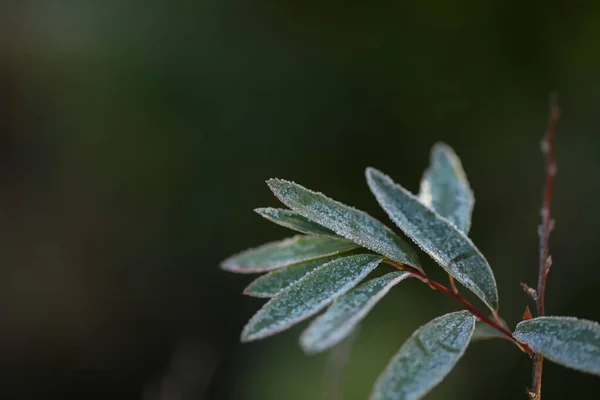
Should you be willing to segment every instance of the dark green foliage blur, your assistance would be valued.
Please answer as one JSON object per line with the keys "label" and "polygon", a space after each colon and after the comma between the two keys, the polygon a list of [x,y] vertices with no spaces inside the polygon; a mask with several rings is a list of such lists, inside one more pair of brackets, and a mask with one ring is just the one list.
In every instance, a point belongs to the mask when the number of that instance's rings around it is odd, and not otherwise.
{"label": "dark green foliage blur", "polygon": [[[563,2],[449,2],[400,1],[300,2],[223,0],[171,1],[4,1],[0,6],[0,356],[0,398],[95,398],[291,400],[324,399],[327,356],[304,357],[296,341],[301,327],[265,341],[239,345],[241,328],[263,301],[240,295],[252,277],[229,274],[217,268],[222,259],[245,248],[294,234],[253,214],[252,208],[279,205],[263,181],[274,176],[289,179],[366,211],[393,227],[370,193],[363,176],[366,165],[380,168],[415,192],[433,142],[448,142],[461,158],[476,197],[471,237],[492,265],[497,277],[502,315],[513,328],[529,300],[518,284],[523,281],[534,286],[537,276],[537,233],[543,174],[539,144],[545,125],[549,92],[557,90],[563,113],[556,148],[558,171],[553,214],[557,222],[550,246],[554,261],[547,285],[547,313],[600,320],[598,244],[600,173],[600,2],[586,8]],[[342,399],[365,399],[376,376],[413,330],[438,315],[459,309],[456,303],[416,282],[405,282],[384,299],[363,323],[341,383]],[[448,378],[427,398],[436,399],[525,399],[524,389],[530,382],[530,361],[506,341],[475,343]],[[572,398],[574,391],[598,392],[599,379],[547,363],[544,369],[544,400]],[[443,280],[441,269],[421,254],[428,272]]]}

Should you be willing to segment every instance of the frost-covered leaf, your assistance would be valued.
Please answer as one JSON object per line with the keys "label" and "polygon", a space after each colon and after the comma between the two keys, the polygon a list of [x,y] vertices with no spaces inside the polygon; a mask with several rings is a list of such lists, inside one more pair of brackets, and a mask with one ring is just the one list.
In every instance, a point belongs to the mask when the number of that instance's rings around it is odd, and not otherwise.
{"label": "frost-covered leaf", "polygon": [[438,143],[432,147],[430,158],[430,165],[425,172],[420,185],[419,199],[426,205],[430,207],[440,215],[445,218],[467,235],[471,224],[471,216],[474,204],[474,197],[459,158],[448,144]]}
{"label": "frost-covered leaf", "polygon": [[280,241],[268,243],[259,247],[247,250],[231,257],[223,261],[221,265],[222,269],[233,272],[244,273],[250,273],[270,271],[279,268],[301,262],[338,254],[352,250],[357,248],[357,245],[342,238],[334,238],[318,236],[309,236],[297,235],[297,236]]}
{"label": "frost-covered leaf", "polygon": [[278,333],[315,314],[356,285],[381,262],[382,257],[375,255],[357,255],[336,259],[317,268],[300,280],[285,289],[278,295],[270,300],[255,314],[244,328],[241,339],[245,342],[260,339]]}
{"label": "frost-covered leaf", "polygon": [[420,268],[420,264],[414,250],[401,238],[383,224],[366,213],[331,199],[320,193],[311,191],[295,183],[277,179],[270,179],[267,183],[276,196],[286,205],[306,218],[334,231],[335,233],[368,249],[383,255],[397,262]]}
{"label": "frost-covered leaf", "polygon": [[[492,339],[508,339],[508,337],[496,329],[485,323],[481,322],[477,322],[473,335],[471,340],[474,341]],[[501,319],[502,325],[508,329],[508,327],[504,320]]]}
{"label": "frost-covered leaf", "polygon": [[420,399],[438,384],[452,369],[464,353],[468,345],[475,326],[475,317],[467,311],[461,311],[444,315],[435,319],[418,329],[403,345],[377,380],[371,399],[376,400],[411,400]]}
{"label": "frost-covered leaf", "polygon": [[291,210],[274,208],[258,208],[253,210],[265,218],[279,225],[307,234],[313,234],[322,235],[337,236],[334,232],[318,224]]}
{"label": "frost-covered leaf", "polygon": [[337,344],[350,334],[360,322],[382,297],[386,295],[393,286],[411,275],[407,272],[392,272],[374,279],[354,289],[334,302],[326,313],[314,320],[300,338],[300,342],[305,352],[312,354],[323,351]]}
{"label": "frost-covered leaf", "polygon": [[539,317],[529,320],[520,322],[517,326],[514,335],[518,340],[527,344],[536,352],[540,353],[546,358],[564,366],[600,376],[600,325],[596,322],[569,317]]}
{"label": "frost-covered leaf", "polygon": [[413,195],[386,175],[372,168],[368,168],[366,174],[369,187],[382,207],[399,228],[435,260],[444,269],[457,280],[473,292],[493,310],[498,309],[498,297],[495,279],[492,271],[487,261],[467,236],[450,222],[422,203]]}
{"label": "frost-covered leaf", "polygon": [[328,262],[346,255],[344,254],[312,260],[295,264],[272,271],[267,274],[261,276],[255,280],[244,290],[244,294],[252,296],[268,298],[273,297],[290,285],[294,283],[318,267]]}

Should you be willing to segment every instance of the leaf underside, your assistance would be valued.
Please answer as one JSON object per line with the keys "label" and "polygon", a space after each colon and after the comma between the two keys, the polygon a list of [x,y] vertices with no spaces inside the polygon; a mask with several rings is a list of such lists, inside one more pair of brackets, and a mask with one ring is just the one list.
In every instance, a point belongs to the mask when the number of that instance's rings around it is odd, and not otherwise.
{"label": "leaf underside", "polygon": [[366,213],[331,199],[320,193],[314,192],[292,182],[278,179],[267,180],[268,185],[274,193],[283,203],[296,212],[343,237],[368,249],[385,256],[397,262],[420,268],[420,264],[414,250],[401,238],[383,224]]}
{"label": "leaf underside", "polygon": [[368,168],[366,172],[368,184],[380,205],[400,229],[435,260],[444,269],[457,280],[473,292],[493,310],[498,309],[498,298],[495,278],[487,261],[467,236],[447,220],[425,205],[413,195],[401,186],[393,182],[391,178],[373,168]]}
{"label": "leaf underside", "polygon": [[427,205],[467,235],[471,224],[471,216],[474,205],[474,197],[459,158],[449,146],[438,142],[432,147],[430,158],[430,165],[425,172],[420,184],[419,198],[423,204]]}
{"label": "leaf underside", "polygon": [[541,353],[545,358],[567,367],[600,376],[600,325],[596,322],[569,317],[539,317],[529,320],[520,322],[517,326],[514,335],[518,340],[527,344],[536,352]]}
{"label": "leaf underside", "polygon": [[475,326],[476,318],[467,311],[459,311],[438,317],[420,328],[405,342],[378,379],[375,385],[371,400],[413,400],[420,399],[438,384],[452,369],[464,353],[468,345]]}
{"label": "leaf underside", "polygon": [[[471,341],[475,341],[491,339],[508,339],[508,337],[496,329],[485,323],[481,322],[477,322],[474,332],[472,336]],[[505,328],[509,329],[505,321],[501,319],[499,320]]]}
{"label": "leaf underside", "polygon": [[313,321],[300,338],[301,345],[305,352],[311,354],[321,352],[337,344],[350,335],[360,322],[376,304],[380,300],[388,293],[391,288],[403,280],[411,276],[408,272],[392,272],[374,279],[354,289],[334,302],[325,313]]}
{"label": "leaf underside", "polygon": [[245,342],[260,339],[278,333],[317,313],[337,298],[347,292],[355,286],[380,264],[382,257],[374,255],[357,255],[337,259],[318,267],[307,275],[281,292],[275,297],[271,299],[255,314],[244,328],[241,339]]}
{"label": "leaf underside", "polygon": [[225,270],[232,272],[243,273],[252,273],[269,271],[297,263],[316,259],[346,252],[358,248],[357,245],[341,238],[334,238],[318,236],[311,236],[297,235],[297,236],[280,241],[268,243],[259,247],[247,250],[231,257],[222,262],[221,267]]}
{"label": "leaf underside", "polygon": [[281,226],[307,234],[337,236],[334,232],[318,224],[291,210],[275,208],[258,208],[253,210],[263,217]]}

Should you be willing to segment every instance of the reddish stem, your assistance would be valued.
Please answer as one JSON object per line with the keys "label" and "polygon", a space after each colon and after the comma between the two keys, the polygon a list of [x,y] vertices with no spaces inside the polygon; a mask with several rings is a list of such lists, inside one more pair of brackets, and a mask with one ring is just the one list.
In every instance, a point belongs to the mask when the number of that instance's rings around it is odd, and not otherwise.
{"label": "reddish stem", "polygon": [[427,277],[425,273],[420,270],[403,264],[399,264],[391,260],[387,259],[383,261],[395,267],[395,268],[406,271],[421,281],[427,284],[434,290],[439,290],[444,293],[460,302],[470,312],[478,319],[499,331],[506,336],[518,346],[522,350],[532,356],[535,354],[531,348],[527,345],[518,341],[512,334],[511,332],[498,322],[493,320],[485,315],[469,302],[461,296],[458,292],[446,287],[438,282]]}
{"label": "reddish stem", "polygon": [[[556,172],[556,166],[553,147],[558,123],[560,116],[560,110],[557,104],[555,96],[551,97],[550,114],[545,135],[541,145],[543,153],[545,157],[545,167],[546,171],[545,184],[541,213],[542,221],[538,231],[540,238],[540,247],[539,270],[538,281],[535,300],[536,299],[537,317],[545,315],[545,293],[547,277],[552,263],[552,259],[549,255],[549,236],[554,226],[554,222],[551,218],[551,208],[553,188]],[[537,353],[534,358],[532,376],[532,387],[528,392],[530,399],[541,400],[541,387],[543,363],[543,356]]]}

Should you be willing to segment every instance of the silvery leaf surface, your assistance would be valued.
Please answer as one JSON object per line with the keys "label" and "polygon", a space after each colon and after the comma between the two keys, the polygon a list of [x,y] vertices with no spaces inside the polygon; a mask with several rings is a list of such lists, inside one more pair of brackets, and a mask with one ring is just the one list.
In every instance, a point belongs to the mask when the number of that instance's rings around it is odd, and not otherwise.
{"label": "silvery leaf surface", "polygon": [[430,158],[430,165],[423,175],[418,196],[421,201],[457,227],[461,231],[468,235],[471,224],[471,217],[474,205],[474,197],[460,160],[451,147],[442,143],[437,143],[432,147]]}
{"label": "silvery leaf surface", "polygon": [[245,342],[260,339],[280,332],[314,315],[354,287],[372,271],[382,260],[382,256],[372,255],[357,255],[337,259],[323,265],[314,270],[295,283],[289,286],[265,304],[251,319],[243,330],[241,340]]}
{"label": "silvery leaf surface", "polygon": [[407,190],[393,181],[390,177],[373,168],[367,168],[366,175],[368,184],[372,192],[381,206],[400,229],[427,253],[444,269],[458,281],[474,293],[493,310],[498,310],[498,297],[495,279],[490,266],[485,258],[468,237],[453,224],[425,205],[417,198]]}
{"label": "silvery leaf surface", "polygon": [[475,327],[476,318],[467,311],[459,311],[438,317],[420,328],[405,342],[378,379],[370,400],[413,400],[420,399],[441,382],[446,375],[450,372],[464,353],[469,343]]}
{"label": "silvery leaf surface", "polygon": [[309,234],[322,235],[337,236],[334,232],[318,224],[291,210],[276,208],[258,208],[253,210],[263,217],[279,225],[302,233]]}
{"label": "silvery leaf surface", "polygon": [[261,276],[248,285],[248,287],[244,290],[244,294],[256,297],[270,298],[275,296],[287,287],[296,282],[315,269],[333,260],[344,256],[344,254],[302,262],[278,269]]}
{"label": "silvery leaf surface", "polygon": [[570,317],[543,316],[520,322],[517,326],[514,335],[518,340],[527,344],[536,352],[540,353],[546,358],[561,365],[595,375],[600,375],[600,325],[596,322]]}
{"label": "silvery leaf surface", "polygon": [[245,273],[253,273],[270,271],[283,267],[301,262],[343,253],[358,248],[356,244],[341,238],[335,238],[319,236],[311,236],[297,235],[297,236],[280,241],[268,243],[259,247],[247,250],[228,258],[222,262],[221,268],[230,272]]}
{"label": "silvery leaf surface", "polygon": [[389,273],[371,280],[352,290],[334,302],[325,313],[314,320],[301,336],[300,342],[303,349],[310,354],[320,352],[334,346],[350,335],[360,322],[368,313],[389,291],[392,287],[410,276],[409,272],[401,271]]}
{"label": "silvery leaf surface", "polygon": [[417,256],[413,249],[400,237],[380,222],[364,212],[348,206],[327,197],[323,194],[309,190],[295,183],[278,179],[270,179],[267,183],[276,196],[288,207],[312,221],[331,230],[337,234],[359,245],[389,258],[399,263],[406,264],[420,269],[420,264]]}

